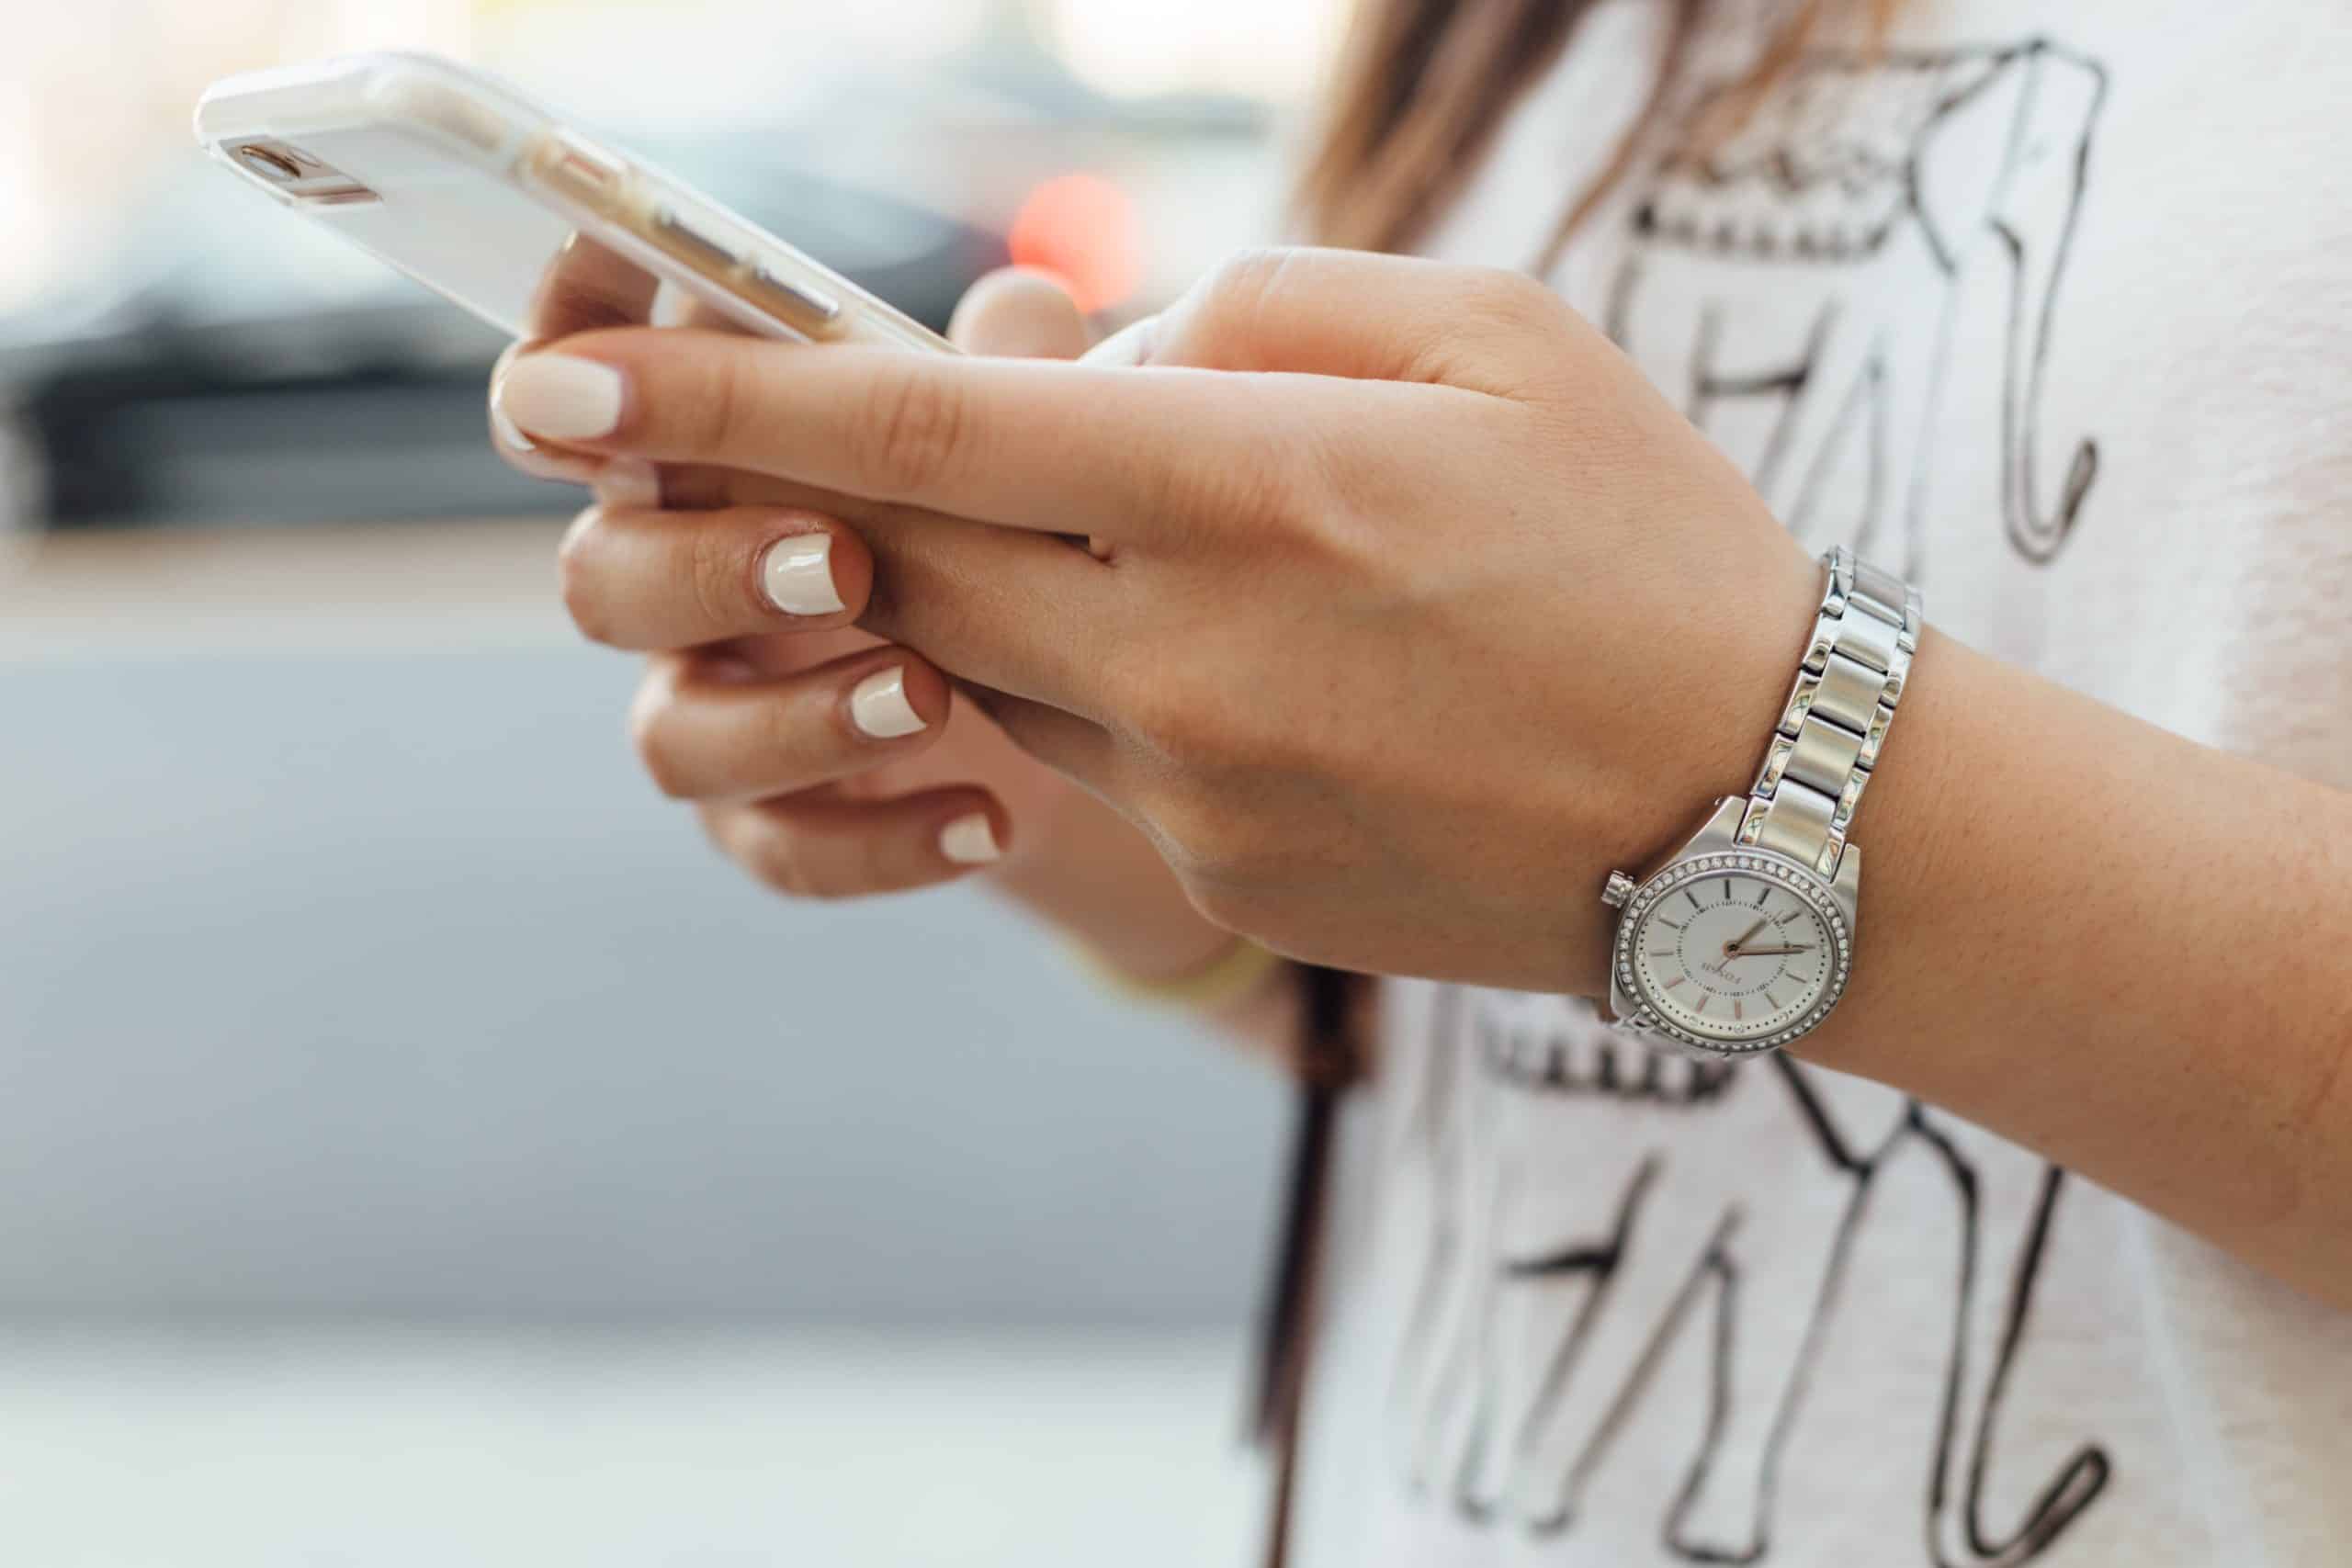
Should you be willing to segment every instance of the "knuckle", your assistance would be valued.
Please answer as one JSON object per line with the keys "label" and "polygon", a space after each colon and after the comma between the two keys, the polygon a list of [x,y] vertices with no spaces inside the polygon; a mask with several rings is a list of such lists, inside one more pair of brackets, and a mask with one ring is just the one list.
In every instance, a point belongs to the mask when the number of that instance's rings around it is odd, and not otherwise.
{"label": "knuckle", "polygon": [[1445,338],[1430,344],[1426,356],[1432,379],[1464,386],[1517,400],[1538,400],[1563,383],[1563,364],[1581,363],[1581,355],[1562,355],[1558,346],[1562,335],[1581,330],[1574,312],[1548,287],[1532,277],[1481,269],[1463,288],[1459,317]]}
{"label": "knuckle", "polygon": [[1280,246],[1246,247],[1226,256],[1210,274],[1204,287],[1204,300],[1212,315],[1224,320],[1246,320],[1261,309],[1280,289],[1295,252]]}
{"label": "knuckle", "polygon": [[565,532],[557,550],[558,593],[568,615],[582,637],[598,643],[608,643],[612,635],[594,563],[598,548],[598,513],[594,507],[582,513]]}
{"label": "knuckle", "polygon": [[709,355],[703,378],[701,420],[703,428],[680,433],[696,450],[741,460],[757,454],[763,444],[758,362],[748,353],[728,352]]}
{"label": "knuckle", "polygon": [[1464,292],[1464,303],[1475,318],[1511,333],[1555,322],[1566,308],[1551,288],[1532,276],[1499,269],[1479,269],[1477,278]]}
{"label": "knuckle", "polygon": [[860,744],[845,704],[834,701],[814,708],[803,702],[786,699],[763,701],[752,709],[741,742],[765,779],[799,787],[819,784],[860,753]]}
{"label": "knuckle", "polygon": [[932,367],[904,367],[876,378],[865,415],[857,427],[863,436],[863,450],[856,455],[859,468],[889,491],[924,491],[944,478],[962,455],[970,438],[968,402],[961,388],[948,378],[925,373]]}
{"label": "knuckle", "polygon": [[810,831],[797,824],[768,818],[738,858],[760,883],[782,896],[802,901],[834,902],[864,897],[876,890],[877,878],[868,852],[860,846],[831,839],[821,831]]}
{"label": "knuckle", "polygon": [[748,866],[757,879],[771,890],[788,897],[805,899],[818,897],[806,853],[787,830],[775,829],[763,835],[748,855]]}
{"label": "knuckle", "polygon": [[835,902],[860,897],[870,890],[860,878],[847,874],[826,855],[812,853],[796,840],[788,839],[779,853],[775,886],[795,898],[814,902]]}
{"label": "knuckle", "polygon": [[788,824],[763,817],[735,844],[732,856],[755,880],[773,892],[795,899],[816,897],[811,861],[801,836]]}
{"label": "knuckle", "polygon": [[1185,361],[1214,366],[1248,356],[1255,325],[1282,288],[1292,253],[1280,247],[1250,247],[1229,254],[1210,270],[1166,317],[1168,346]]}
{"label": "knuckle", "polygon": [[670,716],[673,704],[668,682],[650,676],[639,688],[628,712],[628,729],[632,747],[650,779],[662,795],[673,799],[688,799],[692,792],[689,772],[679,753]]}
{"label": "knuckle", "polygon": [[710,632],[731,631],[745,624],[757,625],[747,614],[745,571],[738,554],[736,542],[727,529],[687,524],[684,583],[691,597],[697,626]]}
{"label": "knuckle", "polygon": [[1217,463],[1159,468],[1139,476],[1142,506],[1149,513],[1200,531],[1211,537],[1238,533],[1251,540],[1254,547],[1279,549],[1318,513],[1325,496],[1319,475],[1300,459],[1314,449],[1295,423],[1276,404],[1267,404],[1247,435],[1237,435]]}

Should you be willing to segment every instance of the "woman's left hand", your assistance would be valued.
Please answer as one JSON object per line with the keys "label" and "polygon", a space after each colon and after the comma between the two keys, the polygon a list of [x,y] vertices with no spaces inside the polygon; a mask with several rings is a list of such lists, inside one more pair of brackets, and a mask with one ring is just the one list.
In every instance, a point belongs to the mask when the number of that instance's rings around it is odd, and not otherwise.
{"label": "woman's left hand", "polygon": [[[1747,788],[1818,604],[1819,572],[1745,480],[1602,336],[1532,280],[1506,273],[1350,253],[1253,253],[1077,365],[954,358],[644,328],[582,333],[516,360],[499,386],[499,408],[534,438],[592,453],[754,469],[810,489],[871,545],[877,576],[863,625],[958,675],[1017,742],[1105,797],[1149,832],[1204,913],[1283,952],[1345,967],[1591,995],[1604,986],[1608,915],[1596,896],[1611,866],[1639,863],[1678,842],[1713,798]],[[676,560],[639,578],[665,583],[684,623],[712,570],[695,513],[670,518]]]}

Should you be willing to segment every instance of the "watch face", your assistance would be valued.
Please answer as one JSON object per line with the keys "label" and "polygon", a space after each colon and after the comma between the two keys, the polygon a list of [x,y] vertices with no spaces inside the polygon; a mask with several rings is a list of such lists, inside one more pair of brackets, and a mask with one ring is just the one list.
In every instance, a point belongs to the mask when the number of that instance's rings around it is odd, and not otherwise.
{"label": "watch face", "polygon": [[1767,854],[1734,853],[1702,856],[1671,866],[1636,891],[1621,929],[1616,957],[1622,981],[1666,1033],[1708,1049],[1736,1052],[1781,1045],[1813,1027],[1836,1001],[1845,984],[1850,947],[1847,922],[1826,886],[1802,869]]}

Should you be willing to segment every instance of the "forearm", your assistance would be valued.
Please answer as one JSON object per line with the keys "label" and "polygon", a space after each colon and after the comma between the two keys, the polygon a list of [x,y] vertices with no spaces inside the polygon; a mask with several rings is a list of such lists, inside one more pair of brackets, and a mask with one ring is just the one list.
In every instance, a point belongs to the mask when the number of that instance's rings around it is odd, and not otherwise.
{"label": "forearm", "polygon": [[2352,1302],[2352,797],[2173,736],[1941,637],[1929,638],[1857,828],[1870,850],[1863,878],[1860,949],[1850,992],[1804,1053],[1823,1064],[1881,1079],[2035,1149],[2332,1302]]}

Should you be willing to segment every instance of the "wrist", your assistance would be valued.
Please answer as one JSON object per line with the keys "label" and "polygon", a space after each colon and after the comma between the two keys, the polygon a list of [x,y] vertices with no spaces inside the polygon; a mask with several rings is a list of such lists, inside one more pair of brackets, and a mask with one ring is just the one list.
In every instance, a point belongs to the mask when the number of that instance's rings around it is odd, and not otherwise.
{"label": "wrist", "polygon": [[1660,1045],[1723,1058],[1762,1055],[1811,1037],[1838,1008],[1856,966],[1868,966],[1860,909],[1865,858],[1854,835],[1882,761],[1901,746],[1897,719],[1925,630],[1917,590],[1840,547],[1825,556],[1812,625],[1754,771],[1739,787],[1717,796],[1705,818],[1668,854],[1610,873],[1601,901],[1617,912],[1611,950],[1610,1010],[1636,1032]]}
{"label": "wrist", "polygon": [[1672,718],[1671,726],[1616,741],[1622,757],[1601,827],[1579,872],[1577,917],[1590,920],[1589,935],[1576,945],[1577,963],[1567,978],[1571,993],[1597,999],[1606,996],[1616,913],[1592,897],[1615,868],[1644,874],[1671,852],[1724,797],[1747,795],[1788,699],[1791,680],[1815,626],[1824,581],[1818,562],[1792,546],[1772,570],[1749,573],[1737,592],[1738,613],[1716,616],[1690,660],[1649,682],[1640,707]]}

